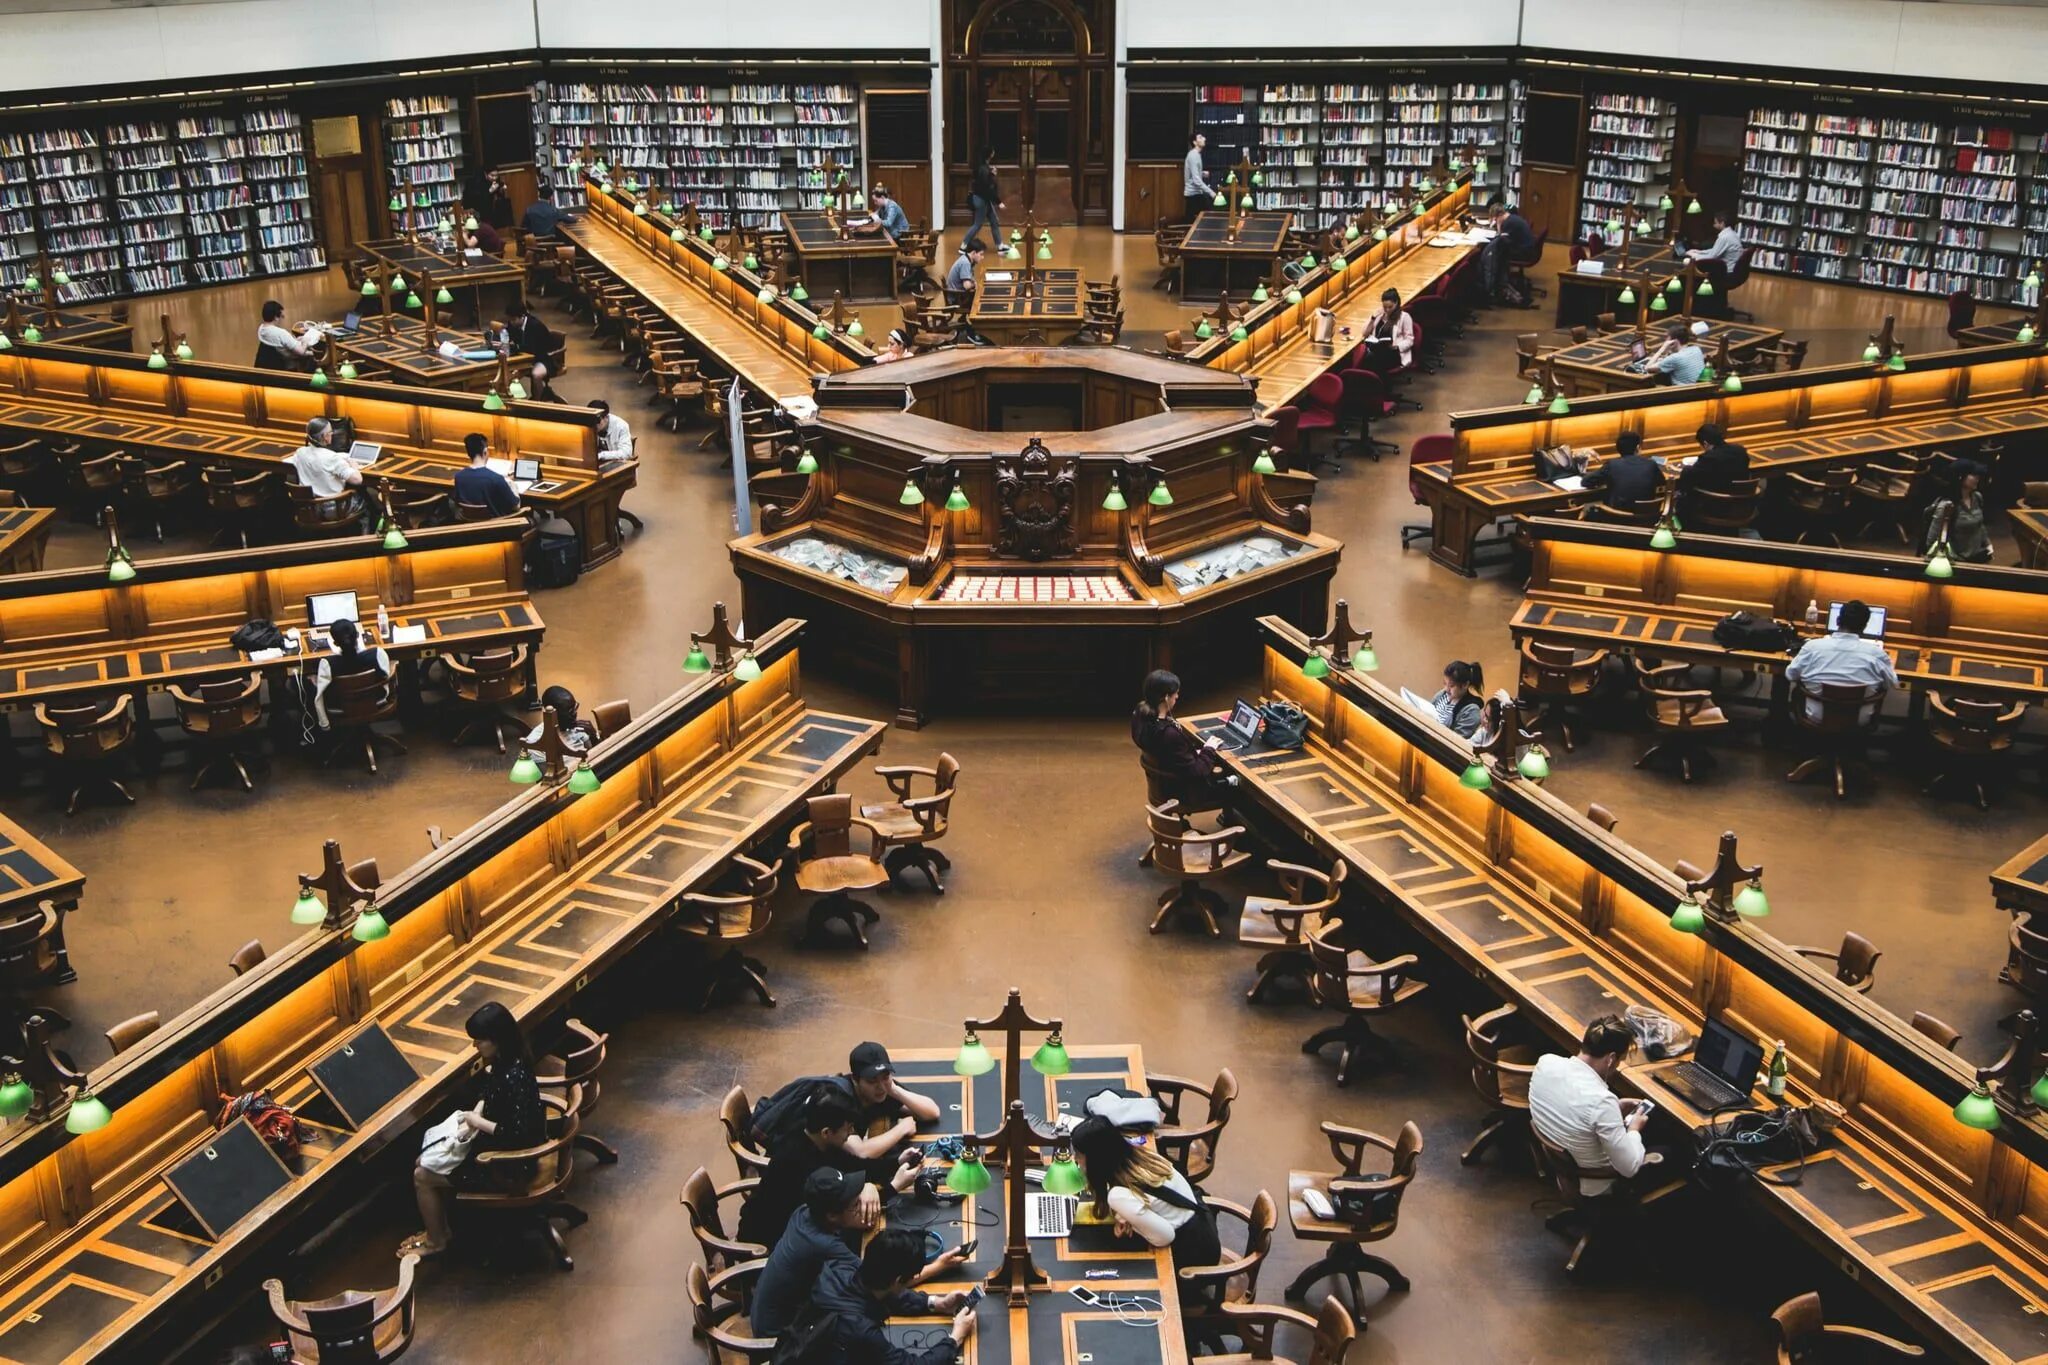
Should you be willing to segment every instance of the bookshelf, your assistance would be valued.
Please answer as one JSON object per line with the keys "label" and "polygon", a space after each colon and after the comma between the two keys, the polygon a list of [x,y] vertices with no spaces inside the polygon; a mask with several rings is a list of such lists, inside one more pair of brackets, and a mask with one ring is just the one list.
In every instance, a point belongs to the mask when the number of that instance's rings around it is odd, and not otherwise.
{"label": "bookshelf", "polygon": [[[1322,117],[1320,87],[1312,83],[1264,86],[1259,104],[1257,125],[1258,151],[1252,159],[1263,180],[1253,194],[1257,210],[1292,210],[1303,214],[1315,209]],[[1233,157],[1221,176],[1211,179],[1220,185],[1237,161]]]}
{"label": "bookshelf", "polygon": [[1388,85],[1383,128],[1383,181],[1387,188],[1415,183],[1436,163],[1447,160],[1446,86],[1425,82],[1401,82]]}
{"label": "bookshelf", "polygon": [[1751,268],[1783,272],[1790,271],[1804,198],[1804,170],[1810,119],[1805,111],[1773,108],[1752,108],[1748,114],[1744,138],[1744,158],[1738,214],[1745,243],[1754,247]]}
{"label": "bookshelf", "polygon": [[1671,180],[1677,105],[1673,101],[1650,95],[1605,91],[1594,93],[1588,102],[1588,143],[1579,217],[1579,236],[1594,232],[1606,235],[1605,224],[1631,205],[1647,209],[1646,221],[1653,234],[1661,235],[1664,224],[1658,205]]}
{"label": "bookshelf", "polygon": [[108,298],[121,291],[123,262],[104,177],[103,149],[98,135],[87,129],[42,127],[27,133],[27,146],[37,202],[36,214],[44,245],[54,268],[65,271],[70,279],[58,289],[59,301],[73,302]]}
{"label": "bookshelf", "polygon": [[1233,166],[1248,155],[1256,156],[1260,143],[1258,103],[1242,85],[1201,85],[1196,88],[1195,131],[1207,138],[1204,161],[1210,183],[1218,183],[1226,172],[1220,168]]}
{"label": "bookshelf", "polygon": [[1480,202],[1506,188],[1508,173],[1508,122],[1513,97],[1508,83],[1460,83],[1449,86],[1448,141],[1449,151],[1462,159],[1468,146],[1485,161],[1486,169],[1482,175],[1474,166],[1474,197]]}
{"label": "bookshelf", "polygon": [[555,192],[556,204],[565,209],[580,207],[586,202],[578,160],[587,144],[603,147],[601,112],[596,85],[578,83],[542,82],[535,85],[532,102],[536,123],[534,143]]}
{"label": "bookshelf", "polygon": [[1510,84],[1510,105],[1507,129],[1506,176],[1506,198],[1515,203],[1519,203],[1522,185],[1522,131],[1526,118],[1527,84],[1520,80],[1512,80]]}
{"label": "bookshelf", "polygon": [[383,104],[382,132],[391,192],[402,199],[404,206],[393,226],[400,229],[416,220],[431,221],[461,197],[459,166],[464,157],[463,123],[459,99],[445,94],[424,94],[389,98]]}
{"label": "bookshelf", "polygon": [[245,145],[239,116],[227,112],[200,111],[179,115],[173,128],[186,230],[190,244],[189,271],[194,284],[224,283],[251,277],[255,270],[249,233],[252,215],[244,172]]}
{"label": "bookshelf", "polygon": [[283,105],[254,106],[244,114],[244,169],[253,211],[252,233],[261,275],[275,275],[325,266],[324,254],[314,242],[311,199],[301,118],[297,111]]}
{"label": "bookshelf", "polygon": [[37,249],[34,233],[35,198],[30,173],[26,134],[0,132],[0,292],[16,289],[33,264]]}
{"label": "bookshelf", "polygon": [[1381,126],[1384,89],[1380,85],[1346,82],[1322,85],[1317,209],[1320,218],[1326,219],[1334,214],[1353,215],[1382,202]]}
{"label": "bookshelf", "polygon": [[106,155],[113,184],[119,247],[122,258],[122,293],[144,293],[180,288],[186,285],[189,252],[179,170],[168,124],[154,120],[110,125],[106,132]]}
{"label": "bookshelf", "polygon": [[1932,280],[1924,282],[1939,293],[1966,286],[1980,299],[2004,303],[2019,301],[2025,266],[2023,259],[2022,171],[2029,156],[2019,130],[2009,124],[1964,121],[1952,129],[1933,233]]}

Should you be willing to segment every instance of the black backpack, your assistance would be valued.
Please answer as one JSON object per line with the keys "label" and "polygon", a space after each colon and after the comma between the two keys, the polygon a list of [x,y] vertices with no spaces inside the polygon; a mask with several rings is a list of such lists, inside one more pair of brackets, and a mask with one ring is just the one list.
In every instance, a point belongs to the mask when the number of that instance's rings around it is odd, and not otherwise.
{"label": "black backpack", "polygon": [[546,588],[573,586],[580,574],[581,554],[578,536],[544,533],[538,536],[529,556],[529,575],[534,586]]}
{"label": "black backpack", "polygon": [[1727,648],[1769,652],[1787,652],[1798,642],[1797,632],[1788,625],[1770,620],[1745,610],[1732,613],[1717,622],[1712,633],[1716,642]]}
{"label": "black backpack", "polygon": [[770,1365],[824,1365],[838,1358],[838,1314],[808,1301],[776,1339]]}
{"label": "black backpack", "polygon": [[768,1151],[800,1131],[803,1113],[813,1098],[829,1089],[845,1095],[846,1089],[835,1076],[809,1076],[796,1079],[755,1103],[750,1116],[749,1136],[761,1150]]}

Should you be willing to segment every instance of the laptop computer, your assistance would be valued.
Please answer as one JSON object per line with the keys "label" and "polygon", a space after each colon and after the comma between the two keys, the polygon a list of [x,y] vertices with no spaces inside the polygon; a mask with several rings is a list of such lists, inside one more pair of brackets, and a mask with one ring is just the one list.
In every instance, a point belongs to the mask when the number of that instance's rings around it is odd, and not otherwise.
{"label": "laptop computer", "polygon": [[1763,1060],[1763,1047],[1717,1021],[1707,1020],[1691,1058],[1664,1072],[1660,1079],[1702,1111],[1734,1107],[1752,1107],[1751,1095]]}
{"label": "laptop computer", "polygon": [[1237,751],[1256,743],[1263,726],[1263,720],[1257,709],[1242,699],[1235,702],[1232,713],[1219,734],[1212,735],[1207,742],[1208,747]]}
{"label": "laptop computer", "polygon": [[[1864,639],[1882,640],[1885,631],[1887,609],[1881,606],[1869,606],[1870,619],[1861,633]],[[1838,621],[1841,610],[1845,603],[1838,601],[1830,602],[1827,623],[1827,628],[1831,633],[1839,629]]]}
{"label": "laptop computer", "polygon": [[360,326],[361,316],[359,312],[350,311],[345,316],[340,329],[341,333],[346,336],[351,336],[357,333]]}
{"label": "laptop computer", "polygon": [[358,594],[353,590],[339,590],[330,592],[310,594],[306,600],[309,626],[316,630],[324,630],[338,620],[359,621]]}
{"label": "laptop computer", "polygon": [[1078,1196],[1032,1191],[1026,1195],[1026,1230],[1029,1237],[1066,1237],[1071,1234],[1074,1217],[1078,1204]]}
{"label": "laptop computer", "polygon": [[353,443],[346,452],[348,459],[358,467],[366,467],[375,463],[381,454],[382,448],[379,444],[358,442]]}

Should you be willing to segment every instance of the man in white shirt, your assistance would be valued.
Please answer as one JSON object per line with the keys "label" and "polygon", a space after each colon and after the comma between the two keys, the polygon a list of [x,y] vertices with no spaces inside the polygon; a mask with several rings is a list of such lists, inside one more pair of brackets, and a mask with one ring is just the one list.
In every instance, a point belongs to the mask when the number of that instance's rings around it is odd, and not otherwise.
{"label": "man in white shirt", "polygon": [[634,440],[629,424],[611,412],[607,402],[601,399],[591,401],[587,406],[603,414],[598,430],[598,446],[601,457],[617,459],[629,458],[633,455]]}
{"label": "man in white shirt", "polygon": [[[1871,721],[1886,691],[1900,685],[1891,659],[1880,641],[1862,637],[1872,615],[1869,606],[1857,599],[1841,604],[1832,633],[1807,642],[1787,667],[1787,679],[1816,695],[1823,684],[1849,684],[1861,687],[1868,699],[1859,714],[1863,724]],[[1824,712],[1817,695],[1804,698],[1807,718],[1818,721]]]}
{"label": "man in white shirt", "polygon": [[[1619,1100],[1608,1087],[1612,1077],[1635,1043],[1633,1032],[1620,1015],[1609,1014],[1591,1022],[1576,1056],[1549,1054],[1538,1059],[1529,1082],[1528,1095],[1532,1125],[1541,1137],[1569,1153],[1580,1170],[1609,1170],[1624,1181],[1661,1156],[1647,1152],[1640,1133],[1649,1116],[1637,1100]],[[1604,1177],[1580,1180],[1581,1193],[1592,1197],[1609,1192],[1616,1181]]]}
{"label": "man in white shirt", "polygon": [[345,454],[332,449],[332,423],[325,417],[316,417],[308,421],[305,445],[283,460],[294,469],[298,481],[319,498],[332,498],[340,495],[348,488],[362,484],[362,472]]}
{"label": "man in white shirt", "polygon": [[1197,133],[1192,137],[1191,148],[1184,161],[1183,188],[1188,222],[1192,223],[1201,212],[1213,205],[1215,192],[1206,179],[1203,156],[1206,140],[1205,134]]}
{"label": "man in white shirt", "polygon": [[293,369],[293,360],[309,360],[317,352],[317,341],[311,341],[281,325],[285,310],[281,302],[269,299],[262,307],[262,320],[258,330],[259,347],[255,363],[257,368],[276,369]]}

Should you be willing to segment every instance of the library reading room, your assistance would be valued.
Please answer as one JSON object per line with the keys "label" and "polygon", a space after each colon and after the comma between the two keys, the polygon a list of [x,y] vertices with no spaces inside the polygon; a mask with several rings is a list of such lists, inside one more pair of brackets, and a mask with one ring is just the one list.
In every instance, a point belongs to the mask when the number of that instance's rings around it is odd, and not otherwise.
{"label": "library reading room", "polygon": [[431,14],[393,0],[0,0],[0,814],[0,1365],[640,1365],[1670,1365],[1908,1360],[2048,1364],[2048,0],[1677,0],[1610,29],[1565,0],[1335,6],[1268,33],[1225,0],[794,0],[774,12],[605,0],[467,0]]}

